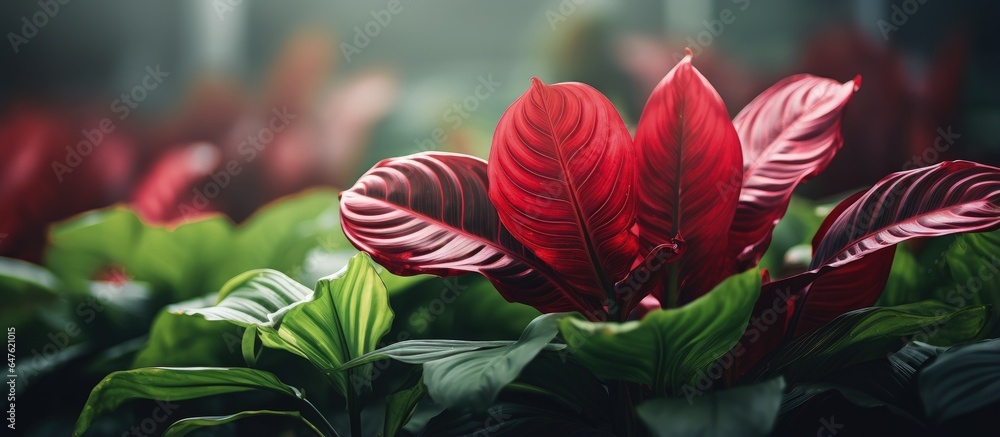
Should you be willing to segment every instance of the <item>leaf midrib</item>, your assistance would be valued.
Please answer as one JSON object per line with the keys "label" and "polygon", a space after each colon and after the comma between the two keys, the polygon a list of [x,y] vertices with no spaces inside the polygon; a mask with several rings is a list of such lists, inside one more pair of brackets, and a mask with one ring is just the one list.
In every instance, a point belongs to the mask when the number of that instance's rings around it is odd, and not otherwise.
{"label": "leaf midrib", "polygon": [[577,195],[577,188],[568,167],[568,162],[563,154],[561,138],[556,135],[556,126],[549,110],[548,101],[546,94],[546,86],[542,85],[540,92],[545,114],[545,118],[549,125],[549,136],[552,140],[560,170],[568,187],[568,195],[571,207],[578,224],[579,233],[591,262],[591,269],[596,276],[600,286],[608,298],[613,300],[614,296],[613,285],[605,273],[597,255],[597,251],[591,237],[592,233],[588,223],[583,215]]}

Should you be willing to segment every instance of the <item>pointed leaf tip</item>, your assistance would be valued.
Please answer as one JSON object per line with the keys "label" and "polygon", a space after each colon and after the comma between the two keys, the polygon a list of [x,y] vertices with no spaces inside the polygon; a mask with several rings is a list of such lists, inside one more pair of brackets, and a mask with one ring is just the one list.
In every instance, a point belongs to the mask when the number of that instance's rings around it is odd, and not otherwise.
{"label": "pointed leaf tip", "polygon": [[854,84],[854,90],[855,92],[859,90],[861,86],[862,82],[862,76],[859,74],[858,76],[857,74],[853,80]]}

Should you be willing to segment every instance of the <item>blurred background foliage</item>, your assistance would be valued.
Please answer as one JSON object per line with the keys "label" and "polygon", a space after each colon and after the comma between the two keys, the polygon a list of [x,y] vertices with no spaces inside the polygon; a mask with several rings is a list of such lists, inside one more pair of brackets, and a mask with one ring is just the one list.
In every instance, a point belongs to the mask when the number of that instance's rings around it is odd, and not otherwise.
{"label": "blurred background foliage", "polygon": [[[67,434],[93,384],[110,371],[139,366],[243,365],[239,349],[242,333],[228,324],[173,314],[180,309],[207,304],[225,281],[248,268],[273,267],[308,285],[338,270],[355,251],[340,232],[336,193],[381,159],[428,150],[448,150],[486,157],[496,120],[536,75],[547,82],[580,81],[596,87],[614,102],[632,128],[654,84],[691,48],[695,64],[718,90],[733,116],[760,91],[787,75],[804,72],[845,81],[862,74],[864,83],[846,111],[844,148],[823,174],[801,187],[762,264],[777,278],[801,270],[808,263],[810,238],[833,202],[891,172],[957,158],[1000,164],[1000,32],[993,22],[1000,13],[1000,3],[989,1],[924,1],[915,12],[894,16],[903,1],[751,0],[594,0],[399,2],[395,13],[386,10],[393,2],[212,0],[146,1],[59,1],[55,14],[36,1],[3,2],[0,22],[10,46],[0,49],[0,257],[0,322],[17,327],[20,364],[32,373],[18,386],[23,426],[33,435]],[[387,338],[514,339],[536,311],[506,302],[482,278],[400,278],[384,273],[397,321]],[[970,278],[976,266],[961,263],[997,253],[997,235],[986,234],[914,243],[900,249],[883,303],[892,305],[933,297],[959,305],[1000,302],[998,295],[980,295],[958,304],[959,294],[939,286]],[[307,385],[315,371],[293,356],[268,350],[259,363],[293,385]],[[95,424],[94,435],[117,430],[148,413],[151,404],[137,403]],[[232,404],[260,406],[275,399],[230,396],[198,403],[198,412],[228,412]],[[167,73],[125,112],[122,93],[135,94],[152,68]],[[319,404],[340,402],[319,389],[309,397]],[[48,17],[42,26],[28,24],[40,12]],[[393,382],[406,377],[389,368]],[[99,131],[108,118],[114,130]],[[260,143],[251,154],[248,137]]]}

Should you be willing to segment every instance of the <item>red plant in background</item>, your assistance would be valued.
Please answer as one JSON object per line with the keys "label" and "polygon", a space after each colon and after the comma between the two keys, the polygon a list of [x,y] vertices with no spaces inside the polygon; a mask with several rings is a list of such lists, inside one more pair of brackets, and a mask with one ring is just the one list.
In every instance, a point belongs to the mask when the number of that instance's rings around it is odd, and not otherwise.
{"label": "red plant in background", "polygon": [[[591,320],[624,320],[634,309],[639,316],[660,306],[676,307],[697,299],[730,275],[754,267],[769,245],[773,228],[785,213],[796,185],[822,172],[842,145],[841,121],[846,105],[860,85],[860,78],[844,83],[807,75],[791,76],[762,93],[730,121],[720,96],[691,63],[691,52],[663,78],[646,103],[633,142],[613,105],[597,90],[580,83],[545,84],[534,78],[530,89],[509,107],[497,125],[489,162],[463,155],[430,152],[381,161],[341,196],[342,226],[352,243],[397,275],[427,274],[446,276],[475,272],[488,277],[506,299],[530,305],[544,312],[578,311]],[[1000,169],[961,161],[889,175],[870,190],[848,198],[834,209],[815,237],[815,255],[808,272],[773,282],[763,271],[764,283],[751,320],[780,305],[786,317],[764,332],[748,330],[747,355],[732,371],[737,378],[785,340],[808,332],[849,311],[872,305],[882,291],[892,263],[892,245],[911,238],[988,230],[1000,226]]]}
{"label": "red plant in background", "polygon": [[[33,105],[15,105],[0,115],[0,256],[13,257],[35,262],[40,262],[49,223],[88,209],[110,204],[122,195],[123,187],[130,178],[133,154],[127,139],[116,133],[104,135],[97,146],[92,145],[69,116],[59,112],[45,110]],[[77,150],[86,151],[82,156]]]}
{"label": "red plant in background", "polygon": [[[124,120],[113,118],[114,130],[97,137],[92,133],[102,124],[101,108],[87,107],[68,111],[63,107],[17,104],[8,106],[0,116],[0,255],[40,263],[50,224],[81,212],[119,202],[128,202],[144,220],[161,224],[174,224],[206,214],[221,212],[238,222],[270,200],[316,185],[344,186],[352,178],[358,161],[363,158],[373,126],[392,108],[396,93],[396,78],[390,71],[370,70],[354,74],[317,104],[316,100],[334,72],[333,45],[327,36],[308,31],[291,39],[276,61],[261,103],[251,103],[248,91],[231,85],[233,80],[198,80],[176,116],[147,125],[137,115]],[[271,141],[252,151],[244,144],[246,137],[269,125],[268,117],[285,108],[296,118],[279,132],[268,132]],[[93,138],[98,144],[78,145]],[[77,111],[89,117],[72,116]],[[88,151],[82,157],[75,149]]]}

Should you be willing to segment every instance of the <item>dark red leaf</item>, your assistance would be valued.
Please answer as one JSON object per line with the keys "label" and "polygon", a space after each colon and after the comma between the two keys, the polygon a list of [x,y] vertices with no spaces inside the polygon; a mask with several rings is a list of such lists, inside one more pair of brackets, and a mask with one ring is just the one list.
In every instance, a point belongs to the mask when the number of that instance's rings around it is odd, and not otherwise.
{"label": "dark red leaf", "polygon": [[728,186],[724,189],[740,190],[739,200],[729,238],[730,253],[736,257],[736,269],[740,271],[755,266],[769,245],[774,227],[785,213],[793,191],[797,185],[823,171],[843,144],[841,133],[841,121],[844,108],[860,84],[860,77],[844,84],[828,79],[807,75],[797,75],[785,79],[765,91],[744,108],[736,117],[733,122],[741,141],[743,154],[743,176],[741,185]]}
{"label": "dark red leaf", "polygon": [[760,294],[747,327],[741,340],[733,350],[733,354],[739,357],[733,370],[734,377],[739,378],[769,353],[779,346],[786,335],[786,331],[794,314],[795,307],[796,293],[807,284],[809,278],[802,278],[801,282],[793,280],[771,282],[767,271],[762,271],[762,278],[763,283]]}
{"label": "dark red leaf", "polygon": [[509,107],[500,120],[495,132],[489,162],[489,195],[507,229],[577,290],[597,298],[609,297],[615,283],[626,276],[638,252],[637,239],[630,231],[635,219],[635,159],[628,131],[612,104],[595,89],[581,83],[566,83],[547,86],[535,77],[530,89]]}
{"label": "dark red leaf", "polygon": [[374,259],[396,275],[428,274],[451,276],[471,272],[479,273],[490,279],[505,298],[532,306],[544,312],[578,311],[595,320],[604,315],[603,300],[575,293],[570,285],[509,234],[500,222],[496,211],[487,196],[487,163],[471,156],[439,152],[428,152],[383,161],[363,175],[352,188],[341,193],[341,219],[344,232],[357,248],[371,254]]}
{"label": "dark red leaf", "polygon": [[814,269],[824,265],[836,266],[845,264],[874,251],[912,238],[937,236],[963,232],[979,232],[995,228],[1000,222],[1000,169],[968,161],[949,161],[933,166],[888,175],[849,207],[835,221],[818,247],[810,267]]}
{"label": "dark red leaf", "polygon": [[798,337],[819,327],[845,313],[874,305],[886,285],[893,262],[895,251],[895,247],[885,247],[844,265],[826,270],[822,270],[804,290],[809,299],[803,298],[802,312],[794,318],[794,337]]}
{"label": "dark red leaf", "polygon": [[[688,245],[688,251],[676,266],[677,282],[661,287],[658,296],[665,306],[688,302],[709,291],[732,272],[731,263],[726,261],[727,237],[735,211],[739,190],[719,189],[732,181],[739,183],[742,177],[742,158],[739,141],[724,104],[716,91],[692,65],[690,53],[667,74],[651,94],[639,122],[636,133],[636,146],[638,150],[639,180],[638,191],[641,207],[638,214],[639,236],[642,247],[648,249],[670,241],[671,236],[682,234]],[[668,296],[670,287],[678,287],[681,296]]]}
{"label": "dark red leaf", "polygon": [[874,304],[884,287],[892,262],[895,244],[913,238],[939,236],[957,233],[986,231],[1000,227],[1000,169],[966,161],[952,161],[929,167],[891,174],[859,197],[846,199],[828,218],[831,223],[820,228],[827,230],[817,247],[809,271],[802,275],[814,276],[812,284],[800,292],[799,311],[794,320],[794,332],[796,336],[806,333],[844,313]]}

